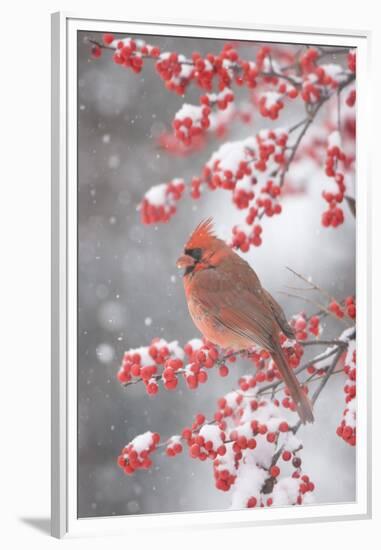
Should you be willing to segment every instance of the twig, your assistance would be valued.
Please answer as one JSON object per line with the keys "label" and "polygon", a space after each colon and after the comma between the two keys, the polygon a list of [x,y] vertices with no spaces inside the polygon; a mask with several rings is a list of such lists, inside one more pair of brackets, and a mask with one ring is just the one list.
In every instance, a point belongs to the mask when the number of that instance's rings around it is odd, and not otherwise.
{"label": "twig", "polygon": [[[293,370],[296,375],[297,375],[306,370],[311,366],[317,364],[322,361],[327,359],[336,354],[339,348],[341,353],[348,346],[345,342],[334,340],[336,341],[328,341],[328,345],[330,346],[324,353],[320,354],[302,365]],[[279,379],[275,381],[262,386],[261,387],[255,395],[261,394],[268,391],[276,388],[284,383],[283,379]]]}
{"label": "twig", "polygon": [[[307,284],[308,284],[310,288],[306,289],[300,289],[301,291],[310,290],[314,290],[327,297],[330,302],[336,302],[336,301],[335,297],[331,295],[331,294],[311,280],[308,279],[291,268],[290,267],[286,267],[287,270]],[[344,312],[345,316],[351,321],[352,321],[350,317]]]}
{"label": "twig", "polygon": [[291,268],[287,266],[286,267],[287,270],[307,284],[313,289],[319,292],[324,295],[331,301],[336,301],[335,298],[324,289],[315,283],[311,280],[300,274]]}
{"label": "twig", "polygon": [[[319,48],[315,46],[312,47],[315,47],[321,50],[321,52],[316,59],[316,61],[318,61],[329,55],[347,55],[350,50],[350,48],[328,48],[330,49]],[[292,69],[298,68],[300,65],[300,61],[298,60],[297,62],[293,63],[282,68],[282,70],[286,71]],[[300,56],[301,50],[299,50],[296,55]],[[305,48],[309,48],[311,46],[305,45]]]}
{"label": "twig", "polygon": [[311,401],[314,405],[316,401],[327,383],[330,377],[333,373],[340,358],[342,354],[342,349],[338,349],[340,350],[337,352],[331,365],[327,370],[327,373],[323,378],[321,383],[312,396]]}
{"label": "twig", "polygon": [[[322,377],[322,381],[314,393],[311,399],[312,404],[315,404],[319,396],[333,373],[340,358],[342,353],[341,347],[340,350],[336,352],[336,354],[330,366],[327,371],[326,375]],[[265,481],[262,487],[261,492],[265,494],[272,492],[274,486],[276,482],[276,480],[270,476]],[[276,452],[273,456],[269,470],[270,471],[271,467],[275,465],[279,459],[284,449],[284,445],[282,445]],[[300,419],[291,431],[296,434],[300,428],[302,424]]]}
{"label": "twig", "polygon": [[281,294],[290,297],[295,298],[300,300],[311,304],[325,312],[326,314],[343,323],[347,326],[349,326],[352,324],[347,321],[347,319],[338,317],[331,312],[331,311],[321,304],[315,301],[303,296],[300,296],[296,294],[290,293],[283,291],[279,291],[277,292]]}

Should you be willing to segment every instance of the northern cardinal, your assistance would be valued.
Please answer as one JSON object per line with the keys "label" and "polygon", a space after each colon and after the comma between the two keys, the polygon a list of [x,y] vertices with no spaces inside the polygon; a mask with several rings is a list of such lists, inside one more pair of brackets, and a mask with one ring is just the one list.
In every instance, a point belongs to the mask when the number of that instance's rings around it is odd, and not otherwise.
{"label": "northern cardinal", "polygon": [[283,311],[277,302],[262,286],[257,275],[247,262],[238,255],[223,241],[214,235],[212,218],[198,224],[185,246],[184,253],[177,261],[177,267],[185,269],[183,278],[186,297],[190,314],[196,326],[207,340],[225,349],[246,350],[256,344],[269,351],[274,360],[296,406],[302,423],[313,422],[314,418],[310,401],[300,385],[282,350],[278,336],[280,330],[289,338],[295,338],[294,333],[287,321]]}

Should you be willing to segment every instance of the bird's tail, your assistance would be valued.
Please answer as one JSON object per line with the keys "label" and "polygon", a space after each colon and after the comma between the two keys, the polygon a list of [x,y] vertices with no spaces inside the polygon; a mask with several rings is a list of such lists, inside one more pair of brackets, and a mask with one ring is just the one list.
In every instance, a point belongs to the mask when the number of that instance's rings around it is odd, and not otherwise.
{"label": "bird's tail", "polygon": [[279,342],[276,342],[274,346],[275,350],[271,354],[273,359],[276,364],[283,379],[297,408],[297,411],[302,423],[313,422],[314,418],[310,400],[300,385],[296,376],[292,369],[288,364],[283,351]]}

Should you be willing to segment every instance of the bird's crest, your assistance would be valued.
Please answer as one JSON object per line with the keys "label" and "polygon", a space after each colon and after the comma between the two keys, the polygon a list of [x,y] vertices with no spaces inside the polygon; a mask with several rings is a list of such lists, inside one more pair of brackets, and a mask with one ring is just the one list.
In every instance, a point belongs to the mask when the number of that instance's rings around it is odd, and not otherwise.
{"label": "bird's crest", "polygon": [[218,240],[214,232],[213,223],[213,219],[214,218],[210,217],[205,220],[199,223],[191,235],[186,244],[186,248],[192,249],[195,248],[204,248],[209,246],[214,240]]}

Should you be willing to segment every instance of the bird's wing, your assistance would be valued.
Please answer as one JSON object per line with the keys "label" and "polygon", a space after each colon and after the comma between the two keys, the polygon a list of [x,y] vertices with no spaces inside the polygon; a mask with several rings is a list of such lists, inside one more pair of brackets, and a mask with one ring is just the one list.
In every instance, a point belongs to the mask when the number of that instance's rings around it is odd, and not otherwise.
{"label": "bird's wing", "polygon": [[289,324],[283,311],[281,307],[269,292],[263,289],[270,306],[273,312],[275,318],[280,329],[288,338],[295,339],[295,334],[292,328]]}
{"label": "bird's wing", "polygon": [[255,273],[246,262],[242,261],[239,270],[224,265],[224,269],[209,269],[200,271],[194,278],[192,286],[192,299],[197,301],[207,314],[214,318],[216,322],[240,336],[248,339],[269,350],[273,350],[274,314],[269,304],[266,291],[262,288]]}

